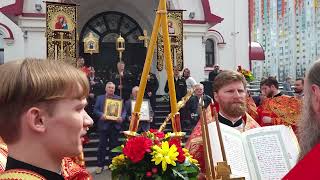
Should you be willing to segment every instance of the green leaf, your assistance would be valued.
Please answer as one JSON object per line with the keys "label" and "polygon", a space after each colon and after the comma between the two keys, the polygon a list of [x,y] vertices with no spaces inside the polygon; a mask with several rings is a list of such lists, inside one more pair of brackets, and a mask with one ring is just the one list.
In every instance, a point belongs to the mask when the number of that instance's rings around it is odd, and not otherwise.
{"label": "green leaf", "polygon": [[174,175],[174,176],[178,176],[184,180],[188,180],[188,178],[183,176],[180,172],[174,169],[172,169],[172,171]]}
{"label": "green leaf", "polygon": [[111,150],[111,152],[116,153],[122,153],[123,148],[120,146],[117,147]]}

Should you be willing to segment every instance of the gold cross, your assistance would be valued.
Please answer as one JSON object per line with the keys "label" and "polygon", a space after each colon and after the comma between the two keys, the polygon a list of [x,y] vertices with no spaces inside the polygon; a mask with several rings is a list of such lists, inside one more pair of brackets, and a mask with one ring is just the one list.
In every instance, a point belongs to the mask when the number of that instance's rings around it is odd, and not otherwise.
{"label": "gold cross", "polygon": [[144,41],[144,47],[146,47],[147,49],[149,41],[149,37],[147,35],[147,30],[143,30],[143,36],[139,36],[138,39]]}
{"label": "gold cross", "polygon": [[[71,40],[69,39],[64,39],[64,32],[59,32],[60,36],[58,39],[53,38],[53,41],[60,42],[60,56],[62,61],[64,54],[64,46],[63,48],[64,42],[68,42],[71,43]],[[57,58],[56,56],[55,58]]]}

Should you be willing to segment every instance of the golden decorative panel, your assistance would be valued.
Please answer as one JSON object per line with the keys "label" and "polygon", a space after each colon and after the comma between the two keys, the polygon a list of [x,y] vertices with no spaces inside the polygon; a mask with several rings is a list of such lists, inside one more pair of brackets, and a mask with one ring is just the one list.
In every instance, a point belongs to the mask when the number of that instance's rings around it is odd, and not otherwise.
{"label": "golden decorative panel", "polygon": [[77,8],[75,4],[71,4],[52,2],[46,2],[46,27],[47,49],[47,58],[53,60],[60,60],[65,61],[71,64],[76,65],[76,47],[77,41],[76,37],[77,15]]}
{"label": "golden decorative panel", "polygon": [[[177,67],[180,71],[183,69],[183,11],[181,10],[169,10],[168,13],[168,26],[169,36],[171,44],[171,50],[173,65]],[[159,31],[157,42],[157,68],[160,72],[161,71],[163,70],[164,62],[164,54],[163,37],[161,30]]]}

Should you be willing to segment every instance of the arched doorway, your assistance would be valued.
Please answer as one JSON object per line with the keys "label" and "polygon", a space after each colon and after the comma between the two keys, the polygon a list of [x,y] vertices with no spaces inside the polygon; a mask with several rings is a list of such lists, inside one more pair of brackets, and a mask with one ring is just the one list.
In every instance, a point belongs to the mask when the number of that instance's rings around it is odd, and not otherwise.
{"label": "arched doorway", "polygon": [[[135,20],[127,15],[119,12],[110,11],[101,13],[91,18],[84,26],[81,32],[80,37],[80,46],[79,44],[80,56],[85,58],[87,64],[94,66],[98,75],[103,76],[102,78],[108,78],[107,75],[110,70],[115,72],[116,68],[116,64],[119,60],[118,53],[116,50],[116,46],[115,42],[120,33],[125,40],[126,49],[123,54],[123,60],[126,64],[127,69],[131,70],[133,74],[136,71],[141,71],[144,64],[146,53],[146,49],[144,46],[144,42],[139,40],[138,37],[143,35],[143,30]],[[89,54],[84,54],[83,47],[83,38],[86,37],[89,32],[91,32],[99,39],[100,53],[91,55]]]}

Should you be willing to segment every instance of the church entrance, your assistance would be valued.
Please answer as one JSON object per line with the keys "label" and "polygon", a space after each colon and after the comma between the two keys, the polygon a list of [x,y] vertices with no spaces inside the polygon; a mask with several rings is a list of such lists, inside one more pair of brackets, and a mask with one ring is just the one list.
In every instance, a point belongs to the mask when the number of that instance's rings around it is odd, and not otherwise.
{"label": "church entrance", "polygon": [[[138,39],[139,36],[143,36],[143,31],[137,22],[132,18],[125,14],[118,12],[112,11],[101,13],[91,18],[84,26],[81,32],[80,36],[79,55],[85,58],[86,64],[94,67],[97,75],[104,79],[108,79],[108,73],[111,71],[115,71],[117,62],[119,62],[119,56],[116,50],[116,40],[119,36],[120,32],[125,41],[125,50],[122,59],[126,63],[126,68],[134,74],[138,74],[142,69],[144,64],[146,53],[146,49],[144,46],[144,42]],[[90,31],[93,35],[99,39],[99,48],[100,52],[92,55],[84,53],[83,40],[88,34]]]}

